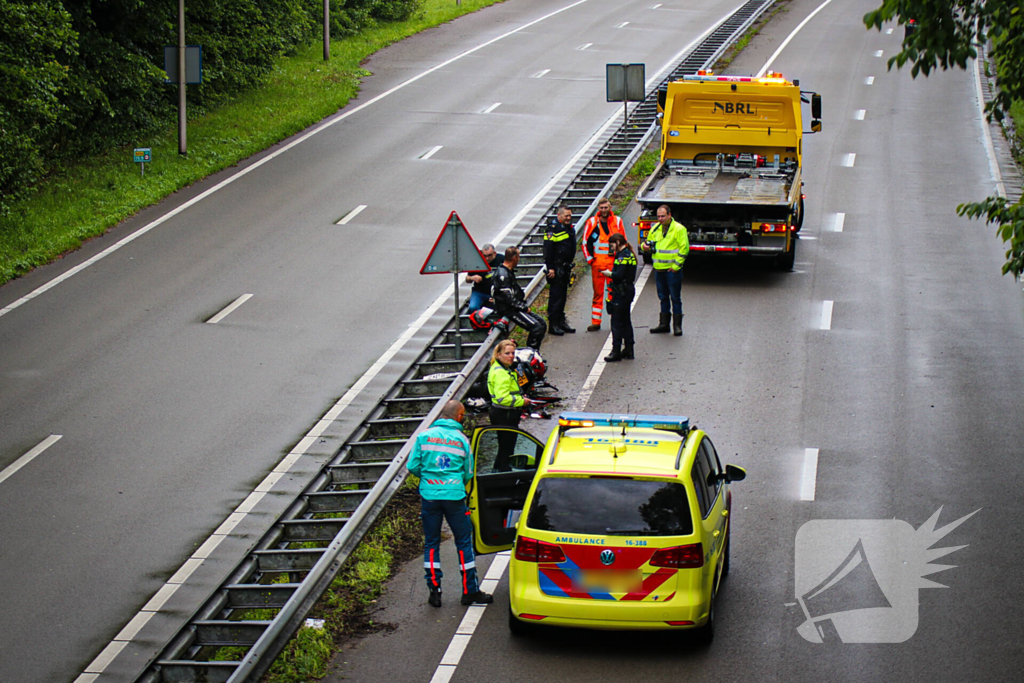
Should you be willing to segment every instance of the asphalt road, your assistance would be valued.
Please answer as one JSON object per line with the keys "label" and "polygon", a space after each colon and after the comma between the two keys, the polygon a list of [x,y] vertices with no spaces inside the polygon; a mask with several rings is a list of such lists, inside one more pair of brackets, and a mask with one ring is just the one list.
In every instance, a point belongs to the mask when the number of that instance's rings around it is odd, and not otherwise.
{"label": "asphalt road", "polygon": [[[388,94],[167,219],[154,229],[0,318],[0,473],[31,452],[39,455],[0,483],[0,682],[72,680],[313,424],[443,290],[445,278],[423,279],[417,271],[449,211],[456,208],[479,242],[494,238],[619,106],[604,102],[604,63],[645,61],[651,74],[706,28],[740,4],[734,1],[666,2],[656,11],[649,2],[511,0],[384,50],[368,64],[374,73],[349,111],[379,95]],[[152,648],[203,600],[203,586],[214,586],[287,501],[287,495],[269,496],[198,574],[201,587],[178,594],[145,633]],[[229,177],[237,168],[180,193],[66,257],[0,289],[0,308],[8,306]],[[252,296],[215,325],[204,322],[246,293]],[[391,89],[429,69],[435,70],[401,89]],[[344,226],[337,221],[365,204]],[[494,39],[470,55],[447,61]],[[239,165],[249,169],[267,154]]]}
{"label": "asphalt road", "polygon": [[[829,3],[789,44],[772,67],[824,96],[824,131],[804,139],[807,214],[794,273],[782,274],[735,265],[688,271],[683,293],[685,337],[649,336],[641,326],[657,322],[654,286],[645,287],[633,314],[638,334],[637,361],[607,366],[587,409],[688,415],[711,434],[724,460],[747,468],[747,480],[734,485],[732,571],[719,597],[715,643],[707,650],[694,647],[681,637],[555,630],[537,638],[513,638],[506,627],[507,574],[462,655],[451,681],[912,681],[1019,680],[1024,654],[1020,641],[1021,488],[1024,390],[1024,315],[1020,285],[999,274],[1004,249],[991,228],[955,217],[956,204],[990,195],[994,189],[982,140],[973,73],[941,73],[914,81],[908,73],[886,72],[885,60],[897,51],[902,31],[866,32],[860,19],[876,2]],[[850,540],[851,520],[873,520],[873,569],[905,571],[902,590],[890,596],[894,611],[870,624],[877,643],[805,640],[797,630],[806,617],[796,602],[812,588],[798,571],[815,553]],[[375,618],[396,628],[351,644],[337,659],[331,681],[431,680],[465,611],[456,605],[430,609],[415,561],[395,579]],[[555,383],[574,396],[597,357],[606,335],[580,333],[545,345]],[[731,73],[753,74],[818,3],[795,0],[731,67]],[[572,320],[584,327],[588,300],[583,287],[572,298]],[[938,512],[936,529],[977,512],[942,538],[925,522]],[[922,587],[928,579],[949,588]],[[928,546],[957,550],[929,553]]]}

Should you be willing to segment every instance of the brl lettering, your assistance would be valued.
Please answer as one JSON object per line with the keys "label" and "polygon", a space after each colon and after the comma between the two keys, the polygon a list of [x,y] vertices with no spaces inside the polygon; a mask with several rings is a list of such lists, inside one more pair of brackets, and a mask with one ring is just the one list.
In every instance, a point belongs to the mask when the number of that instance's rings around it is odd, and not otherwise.
{"label": "brl lettering", "polygon": [[714,104],[713,113],[720,110],[724,113],[729,114],[735,113],[752,115],[756,114],[756,109],[754,105],[750,103],[735,103],[730,102],[722,103],[716,101]]}

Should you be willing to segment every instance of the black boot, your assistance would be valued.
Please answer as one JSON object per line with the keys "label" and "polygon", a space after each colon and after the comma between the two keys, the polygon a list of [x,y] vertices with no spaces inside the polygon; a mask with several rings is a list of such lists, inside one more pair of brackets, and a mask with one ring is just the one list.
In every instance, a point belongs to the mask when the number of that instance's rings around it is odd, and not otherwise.
{"label": "black boot", "polygon": [[478,590],[476,593],[462,595],[461,605],[467,606],[477,604],[493,604],[493,595]]}
{"label": "black boot", "polygon": [[623,356],[620,350],[620,345],[613,342],[613,348],[611,352],[608,356],[604,357],[604,361],[607,363],[617,362],[622,360]]}
{"label": "black boot", "polygon": [[670,313],[660,313],[659,325],[650,329],[650,333],[668,333],[670,330]]}
{"label": "black boot", "polygon": [[441,596],[441,591],[439,587],[429,586],[428,585],[429,593],[428,603],[432,606],[435,607],[441,607],[442,603]]}
{"label": "black boot", "polygon": [[576,333],[576,329],[571,327],[568,322],[564,317],[559,326],[563,333],[571,334]]}
{"label": "black boot", "polygon": [[628,344],[624,346],[621,356],[622,359],[627,360],[631,360],[635,359],[634,352],[634,348],[633,344]]}
{"label": "black boot", "polygon": [[548,333],[554,336],[562,336],[564,333],[561,328],[559,324],[554,321],[549,321],[548,328]]}
{"label": "black boot", "polygon": [[682,325],[683,314],[679,314],[673,314],[672,318],[673,324],[673,332],[674,336],[683,336]]}

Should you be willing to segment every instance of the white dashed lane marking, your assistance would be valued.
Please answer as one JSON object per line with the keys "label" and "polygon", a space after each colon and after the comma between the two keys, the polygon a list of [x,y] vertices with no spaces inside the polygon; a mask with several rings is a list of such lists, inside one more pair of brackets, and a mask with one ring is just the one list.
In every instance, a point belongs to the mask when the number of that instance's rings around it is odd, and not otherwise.
{"label": "white dashed lane marking", "polygon": [[866,111],[865,109],[860,109],[855,111],[853,116],[854,120],[858,120],[861,121],[865,119]]}
{"label": "white dashed lane marking", "polygon": [[419,157],[419,159],[424,160],[431,158],[431,157],[444,147],[439,145],[429,150]]}
{"label": "white dashed lane marking", "polygon": [[872,76],[868,76],[865,80],[865,85],[869,85],[868,86],[872,85],[874,81],[874,77]]}
{"label": "white dashed lane marking", "polygon": [[55,443],[62,438],[62,435],[50,435],[19,458],[16,461],[0,472],[0,484],[14,474]]}
{"label": "white dashed lane marking", "polygon": [[336,222],[336,225],[344,225],[348,223],[363,211],[367,208],[367,205],[359,205],[348,213]]}
{"label": "white dashed lane marking", "polygon": [[855,163],[856,155],[855,153],[848,153],[843,156],[842,162],[842,166],[847,167],[853,167]]}
{"label": "white dashed lane marking", "polygon": [[492,112],[498,107],[502,104],[499,102],[497,102],[491,105],[482,112],[484,114],[488,114]]}
{"label": "white dashed lane marking", "polygon": [[816,480],[819,450],[818,448],[806,448],[805,451],[801,479],[800,499],[803,501],[814,501],[816,490]]}
{"label": "white dashed lane marking", "polygon": [[824,330],[830,330],[831,326],[833,309],[834,302],[831,300],[824,300],[822,306],[821,316],[820,318],[819,329]]}
{"label": "white dashed lane marking", "polygon": [[845,220],[845,213],[840,212],[835,214],[832,226],[832,232],[843,232]]}
{"label": "white dashed lane marking", "polygon": [[545,69],[538,72],[531,77],[534,78],[541,78],[552,70],[548,69]]}
{"label": "white dashed lane marking", "polygon": [[208,324],[217,324],[243,304],[254,295],[247,293],[240,296],[219,312],[205,322]]}

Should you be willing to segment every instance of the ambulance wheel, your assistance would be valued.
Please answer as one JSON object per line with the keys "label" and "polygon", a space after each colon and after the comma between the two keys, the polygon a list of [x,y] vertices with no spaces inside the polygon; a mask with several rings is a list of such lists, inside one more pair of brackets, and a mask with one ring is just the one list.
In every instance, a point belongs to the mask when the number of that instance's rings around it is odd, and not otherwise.
{"label": "ambulance wheel", "polygon": [[695,631],[695,637],[697,644],[703,647],[707,647],[711,645],[714,639],[715,597],[713,592],[710,604],[708,619],[706,623]]}
{"label": "ambulance wheel", "polygon": [[513,636],[521,637],[530,635],[533,631],[532,626],[519,620],[514,616],[510,605],[509,604],[508,614],[509,630]]}

